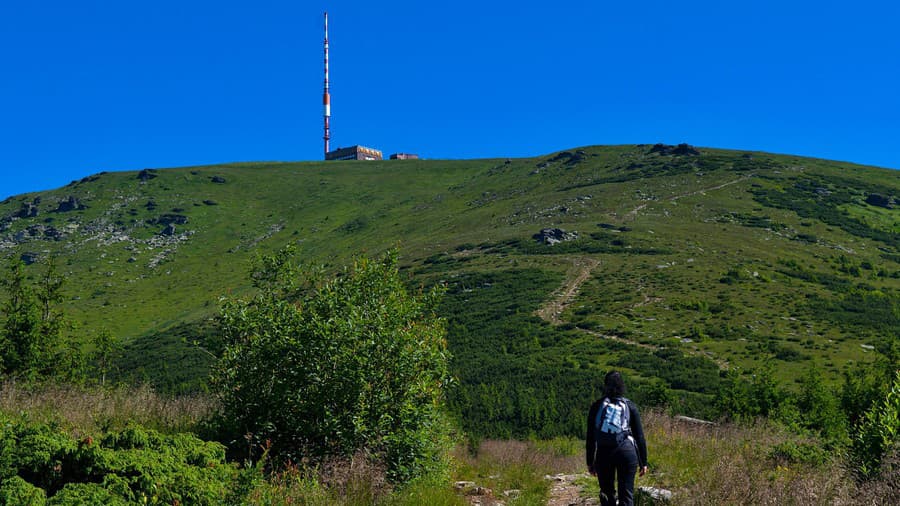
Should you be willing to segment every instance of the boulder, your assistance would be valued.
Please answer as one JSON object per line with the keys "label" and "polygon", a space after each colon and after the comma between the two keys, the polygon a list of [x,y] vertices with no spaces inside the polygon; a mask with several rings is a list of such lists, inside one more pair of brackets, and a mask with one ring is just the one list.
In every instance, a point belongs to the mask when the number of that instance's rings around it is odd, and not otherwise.
{"label": "boulder", "polygon": [[171,236],[175,235],[176,231],[176,228],[174,223],[170,223],[166,225],[166,227],[159,233],[162,235],[167,236]]}
{"label": "boulder", "polygon": [[561,242],[574,240],[578,238],[578,232],[566,232],[565,230],[557,228],[546,228],[537,233],[532,236],[534,239],[543,244],[552,245]]}
{"label": "boulder", "polygon": [[666,503],[670,502],[673,496],[673,492],[669,490],[646,486],[639,486],[635,495],[636,503],[639,503],[637,496],[642,495],[652,501],[651,504],[660,503]]}
{"label": "boulder", "polygon": [[211,182],[220,184],[224,184],[226,183],[226,179],[224,177],[216,175],[211,177]]}
{"label": "boulder", "polygon": [[27,265],[33,264],[38,261],[39,257],[38,253],[29,252],[25,252],[20,255],[20,260]]}
{"label": "boulder", "polygon": [[480,486],[475,486],[467,491],[465,495],[474,496],[492,496],[492,489]]}

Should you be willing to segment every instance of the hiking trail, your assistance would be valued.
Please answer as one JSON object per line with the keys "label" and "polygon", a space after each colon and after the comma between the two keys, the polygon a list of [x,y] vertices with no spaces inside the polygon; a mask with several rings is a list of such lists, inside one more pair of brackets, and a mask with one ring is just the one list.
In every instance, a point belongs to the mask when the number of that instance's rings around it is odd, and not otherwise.
{"label": "hiking trail", "polygon": [[600,264],[599,260],[588,257],[575,257],[568,259],[573,263],[573,267],[569,271],[563,284],[551,296],[550,300],[534,313],[554,325],[565,323],[559,318],[563,311],[571,304],[578,292],[581,285],[589,279],[593,270]]}
{"label": "hiking trail", "polygon": [[587,474],[560,474],[544,476],[545,480],[552,481],[550,492],[550,496],[546,506],[580,506],[595,505],[599,504],[598,498],[581,498],[582,486],[577,484],[576,481],[591,476]]}
{"label": "hiking trail", "polygon": [[[683,198],[700,194],[704,194],[705,192],[717,190],[740,182],[754,176],[752,173],[741,178],[723,183],[712,187],[700,189],[694,191],[672,196],[664,199],[668,201],[673,202]],[[642,203],[630,211],[624,217],[633,221],[636,219],[638,212],[646,208],[649,202]]]}

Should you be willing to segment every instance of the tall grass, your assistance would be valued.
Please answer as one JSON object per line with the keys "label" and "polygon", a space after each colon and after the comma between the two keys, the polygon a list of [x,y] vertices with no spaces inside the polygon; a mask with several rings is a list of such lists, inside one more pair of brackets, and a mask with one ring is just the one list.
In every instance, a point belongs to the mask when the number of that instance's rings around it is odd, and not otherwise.
{"label": "tall grass", "polygon": [[650,457],[651,473],[638,481],[637,485],[650,485],[673,490],[675,494],[673,504],[709,505],[732,504],[756,505],[859,504],[860,497],[870,497],[868,504],[885,504],[872,483],[858,486],[838,455],[826,453],[816,441],[796,435],[766,421],[760,421],[751,426],[723,425],[701,425],[681,421],[656,411],[649,411],[644,417]]}
{"label": "tall grass", "polygon": [[[537,506],[546,504],[550,490],[550,482],[544,479],[544,475],[572,472],[583,470],[583,443],[573,439],[558,438],[553,440],[534,442],[530,441],[484,440],[476,449],[457,447],[454,457],[457,467],[455,473],[458,479],[476,482],[480,486],[490,489],[495,497],[502,499],[507,505],[528,506]],[[519,491],[517,496],[507,500],[503,493],[511,490]]]}
{"label": "tall grass", "polygon": [[165,433],[186,432],[196,432],[202,422],[210,418],[218,406],[212,396],[199,394],[175,397],[158,394],[149,386],[102,388],[91,388],[61,383],[29,384],[8,380],[0,383],[0,411],[12,415],[23,415],[34,421],[55,423],[67,429],[87,433],[111,429],[118,429],[133,423]]}
{"label": "tall grass", "polygon": [[[301,504],[315,506],[335,505],[340,506],[466,506],[470,504],[465,491],[456,491],[450,482],[471,480],[480,488],[478,498],[481,504],[494,504],[501,502],[509,506],[544,506],[547,502],[550,484],[543,476],[563,472],[574,472],[583,468],[583,443],[577,440],[558,439],[547,441],[532,442],[491,440],[482,442],[476,449],[459,446],[452,451],[452,476],[432,476],[421,479],[397,489],[391,489],[384,480],[384,470],[359,457],[344,462],[336,461],[314,470],[290,467],[265,479],[260,475],[248,497],[248,503],[256,505],[286,505]],[[511,489],[519,492],[509,496],[503,494]]]}
{"label": "tall grass", "polygon": [[359,454],[350,459],[334,459],[315,468],[290,466],[267,476],[262,471],[262,464],[248,471],[253,485],[245,500],[246,504],[274,506],[302,504],[312,506],[416,506],[426,504],[434,506],[464,506],[469,504],[450,487],[449,476],[439,475],[422,477],[395,490],[387,481],[385,468],[375,460]]}

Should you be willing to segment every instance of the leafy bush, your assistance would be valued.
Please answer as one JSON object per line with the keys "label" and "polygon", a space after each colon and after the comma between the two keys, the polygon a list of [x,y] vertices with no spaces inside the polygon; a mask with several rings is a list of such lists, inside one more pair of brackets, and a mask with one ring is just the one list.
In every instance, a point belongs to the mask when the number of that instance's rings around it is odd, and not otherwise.
{"label": "leafy bush", "polygon": [[861,478],[868,479],[878,476],[881,467],[882,459],[887,453],[900,447],[900,370],[895,377],[891,388],[882,400],[865,413],[853,438],[851,446],[851,457],[855,464]]}
{"label": "leafy bush", "polygon": [[226,347],[215,378],[223,408],[223,419],[234,424],[234,431],[256,446],[270,445],[271,457],[277,462],[298,462],[336,456],[348,457],[361,450],[383,458],[392,479],[401,482],[418,475],[439,462],[444,430],[442,406],[444,390],[450,380],[443,324],[433,310],[440,294],[438,287],[421,296],[410,295],[399,276],[395,251],[377,261],[361,258],[334,279],[320,282],[312,271],[302,280],[291,263],[292,252],[288,250],[263,258],[252,276],[261,293],[249,300],[229,300],[222,310],[222,326]]}

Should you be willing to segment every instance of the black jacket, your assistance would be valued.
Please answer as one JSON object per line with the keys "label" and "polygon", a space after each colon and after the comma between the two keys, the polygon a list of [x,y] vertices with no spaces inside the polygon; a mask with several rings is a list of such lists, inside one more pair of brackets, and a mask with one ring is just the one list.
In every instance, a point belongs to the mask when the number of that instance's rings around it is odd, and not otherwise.
{"label": "black jacket", "polygon": [[[641,421],[637,406],[630,400],[626,398],[625,401],[629,411],[629,423],[632,436],[636,444],[639,466],[642,467],[647,466],[647,449]],[[597,457],[597,449],[594,423],[599,409],[604,398],[601,398],[594,402],[590,408],[587,420],[586,451],[586,459],[588,468],[593,469],[595,460]]]}

